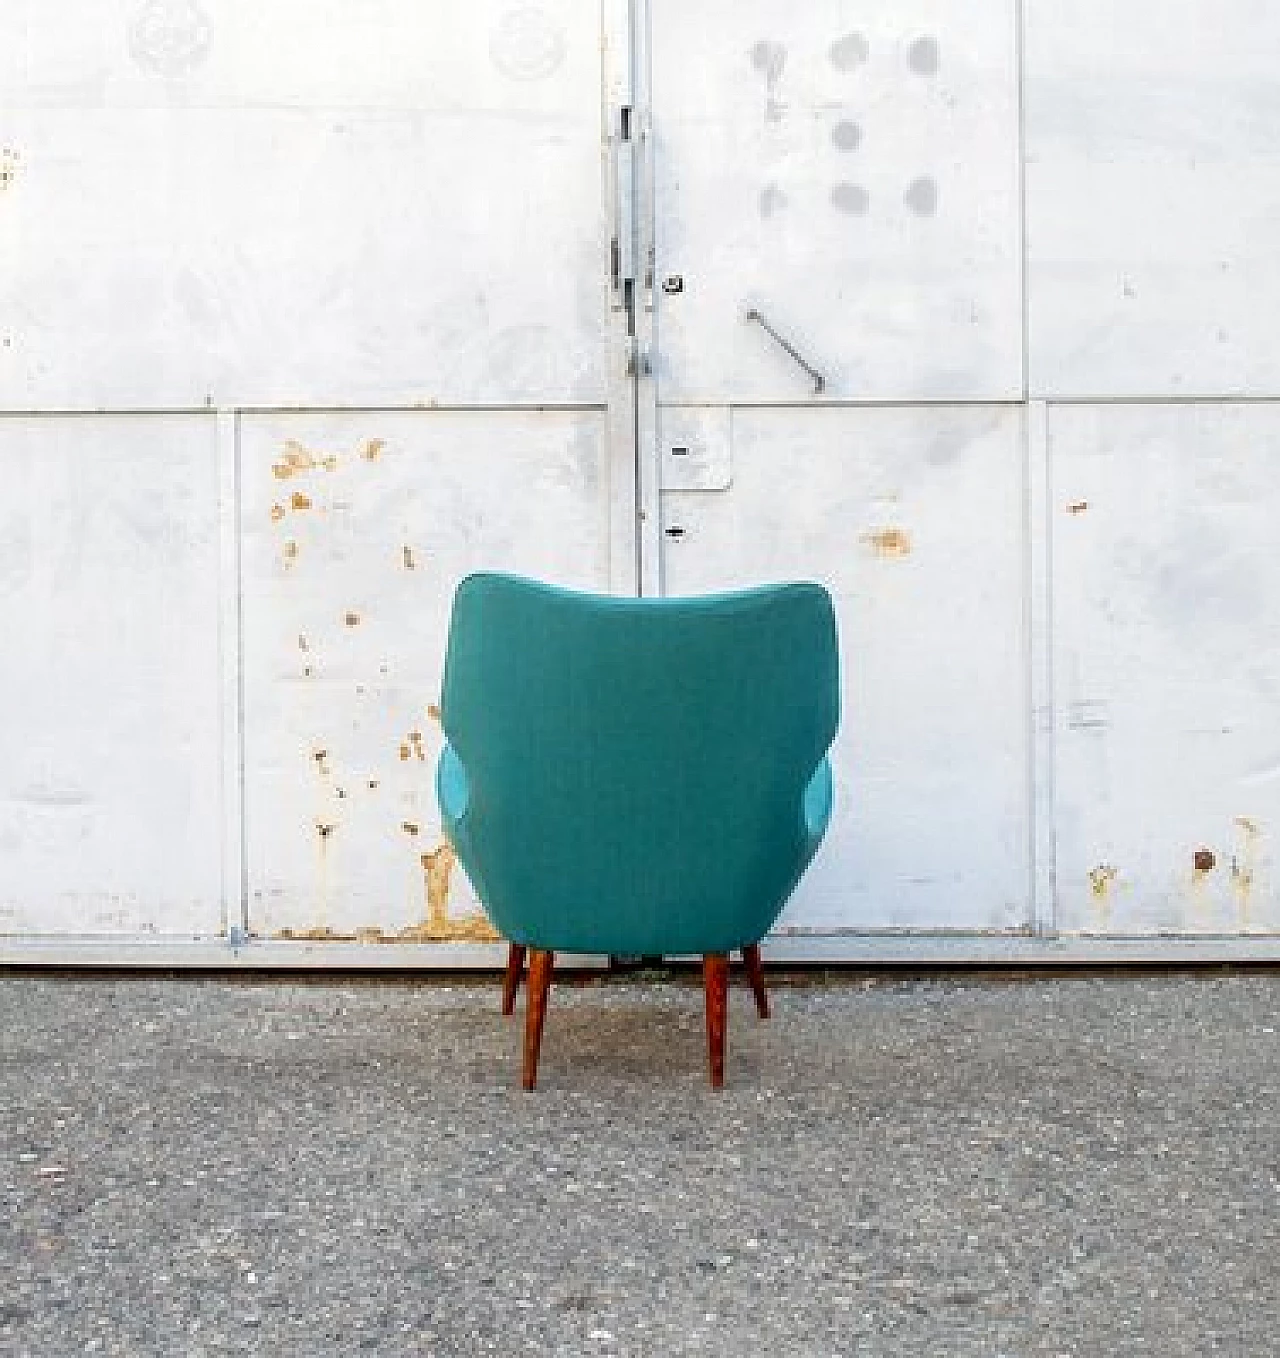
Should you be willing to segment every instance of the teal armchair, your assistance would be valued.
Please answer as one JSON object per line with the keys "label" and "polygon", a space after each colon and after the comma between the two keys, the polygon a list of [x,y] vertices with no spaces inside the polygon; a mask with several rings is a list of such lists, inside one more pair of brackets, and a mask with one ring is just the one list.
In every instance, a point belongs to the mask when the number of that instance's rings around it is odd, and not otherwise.
{"label": "teal armchair", "polygon": [[640,956],[701,954],[704,962],[711,1083],[723,1084],[728,954],[742,949],[762,1018],[768,1013],[758,948],[813,856],[831,817],[832,783],[827,754],[840,718],[837,637],[831,599],[817,584],[795,583],[696,598],[646,599],[579,594],[512,576],[479,573],[463,580],[455,593],[440,707],[446,742],[436,773],[443,827],[496,929],[511,943],[502,1008],[510,1014],[527,949],[529,964],[523,1083],[533,1089],[554,955],[566,951]]}

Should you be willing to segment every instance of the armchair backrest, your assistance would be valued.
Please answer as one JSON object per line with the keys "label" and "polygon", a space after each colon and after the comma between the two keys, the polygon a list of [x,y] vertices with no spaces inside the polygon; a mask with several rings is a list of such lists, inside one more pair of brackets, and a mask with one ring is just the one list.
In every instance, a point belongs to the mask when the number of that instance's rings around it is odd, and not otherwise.
{"label": "armchair backrest", "polygon": [[839,718],[838,641],[830,597],[816,584],[788,584],[698,598],[644,599],[584,595],[510,576],[483,573],[463,580],[455,595],[441,706],[444,731],[466,773],[469,791],[464,863],[498,927],[511,939],[554,948],[636,953],[721,951],[757,940],[770,927],[803,867],[803,792],[834,737]]}

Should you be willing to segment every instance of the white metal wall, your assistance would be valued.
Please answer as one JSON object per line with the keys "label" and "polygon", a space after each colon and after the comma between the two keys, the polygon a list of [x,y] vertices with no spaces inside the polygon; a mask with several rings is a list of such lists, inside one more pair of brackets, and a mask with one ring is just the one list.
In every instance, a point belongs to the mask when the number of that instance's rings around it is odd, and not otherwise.
{"label": "white metal wall", "polygon": [[1280,594],[1265,548],[1276,501],[1280,184],[1269,62],[1280,19],[1252,0],[1104,3],[781,0],[479,0],[466,7],[407,0],[8,0],[0,14],[0,610],[8,642],[0,679],[0,957],[158,956],[204,959],[224,951],[291,964],[491,959],[474,900],[440,838],[429,781],[439,737],[432,714],[451,585],[468,569],[502,565],[589,588],[684,591],[800,574],[828,582],[840,608],[846,670],[837,821],[772,945],[781,956],[1135,956],[1130,939],[1184,938],[1203,955],[1268,956],[1280,917],[1271,845],[1280,810],[1272,721],[1280,661],[1269,621]]}

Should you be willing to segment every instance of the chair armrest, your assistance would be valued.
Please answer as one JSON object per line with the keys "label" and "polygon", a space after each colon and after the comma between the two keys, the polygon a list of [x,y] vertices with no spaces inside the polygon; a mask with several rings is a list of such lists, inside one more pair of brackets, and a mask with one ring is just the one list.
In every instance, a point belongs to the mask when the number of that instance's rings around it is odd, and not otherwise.
{"label": "chair armrest", "polygon": [[468,808],[470,797],[470,788],[465,768],[452,746],[446,743],[438,761],[436,775],[436,788],[442,817],[446,823],[455,825],[462,821]]}
{"label": "chair armrest", "polygon": [[802,795],[801,814],[803,831],[809,858],[815,853],[829,825],[833,804],[833,778],[829,760],[825,757],[820,761]]}

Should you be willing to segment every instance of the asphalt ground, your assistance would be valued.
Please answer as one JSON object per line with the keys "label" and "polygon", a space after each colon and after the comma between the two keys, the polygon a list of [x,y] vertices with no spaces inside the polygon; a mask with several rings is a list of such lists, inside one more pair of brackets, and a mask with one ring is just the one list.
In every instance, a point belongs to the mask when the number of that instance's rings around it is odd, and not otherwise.
{"label": "asphalt ground", "polygon": [[0,976],[0,1354],[637,1354],[957,1355],[1278,1354],[1280,1346],[1280,973],[1151,976],[843,978],[773,985],[774,1018],[760,1023],[740,982],[731,999],[727,1089],[708,1089],[700,989],[690,978],[558,986],[551,997],[537,1093],[519,1091],[520,1020],[498,1015],[498,985]]}

